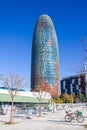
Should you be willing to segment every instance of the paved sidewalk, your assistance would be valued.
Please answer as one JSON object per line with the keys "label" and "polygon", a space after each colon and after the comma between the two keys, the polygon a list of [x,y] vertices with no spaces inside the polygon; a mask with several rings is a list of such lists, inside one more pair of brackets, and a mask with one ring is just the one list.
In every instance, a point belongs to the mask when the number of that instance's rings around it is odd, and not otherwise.
{"label": "paved sidewalk", "polygon": [[4,129],[9,130],[61,130],[59,129],[64,130],[86,130],[83,125],[87,123],[87,119],[86,117],[83,123],[77,123],[77,121],[67,122],[66,123],[64,119],[65,113],[65,111],[63,110],[59,110],[58,112],[54,113],[43,114],[43,116],[42,117],[38,117],[34,116],[29,119],[28,118],[20,117],[15,117],[15,121],[19,123],[12,125],[6,125],[5,122],[8,121],[9,121],[9,116],[5,115],[3,115],[1,116],[0,114],[0,130],[6,130]]}

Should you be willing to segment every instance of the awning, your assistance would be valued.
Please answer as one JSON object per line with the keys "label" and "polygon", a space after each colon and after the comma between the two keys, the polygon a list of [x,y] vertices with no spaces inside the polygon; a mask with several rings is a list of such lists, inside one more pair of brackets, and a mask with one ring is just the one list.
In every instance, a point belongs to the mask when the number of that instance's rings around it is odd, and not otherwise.
{"label": "awning", "polygon": [[[39,103],[38,99],[34,97],[20,96],[16,95],[14,99],[14,102],[27,103]],[[11,102],[11,98],[9,94],[0,94],[0,102]],[[49,99],[42,99],[41,103],[48,103],[49,101]]]}

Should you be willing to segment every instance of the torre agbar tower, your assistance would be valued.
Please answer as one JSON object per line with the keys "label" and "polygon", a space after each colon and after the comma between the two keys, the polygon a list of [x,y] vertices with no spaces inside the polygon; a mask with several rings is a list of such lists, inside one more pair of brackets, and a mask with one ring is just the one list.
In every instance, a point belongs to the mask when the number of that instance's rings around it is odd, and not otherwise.
{"label": "torre agbar tower", "polygon": [[45,83],[51,86],[51,87],[58,86],[58,92],[59,90],[59,84],[60,86],[59,79],[59,60],[58,49],[58,45],[57,38],[54,26],[52,21],[50,17],[49,16],[44,14],[45,15],[41,15],[37,21],[34,32],[32,46],[32,53],[31,70],[31,88],[32,90],[35,89],[36,86],[41,84]]}

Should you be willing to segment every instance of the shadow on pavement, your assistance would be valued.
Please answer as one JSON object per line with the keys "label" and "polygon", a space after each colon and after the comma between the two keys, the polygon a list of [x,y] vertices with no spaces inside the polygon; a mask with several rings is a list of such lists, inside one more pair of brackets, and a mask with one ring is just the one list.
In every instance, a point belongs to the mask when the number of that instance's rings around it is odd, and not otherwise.
{"label": "shadow on pavement", "polygon": [[73,122],[69,122],[62,120],[47,120],[48,122],[52,122],[55,123],[53,122],[60,124],[73,125],[79,126],[83,126],[84,124],[83,123],[85,122],[81,123]]}

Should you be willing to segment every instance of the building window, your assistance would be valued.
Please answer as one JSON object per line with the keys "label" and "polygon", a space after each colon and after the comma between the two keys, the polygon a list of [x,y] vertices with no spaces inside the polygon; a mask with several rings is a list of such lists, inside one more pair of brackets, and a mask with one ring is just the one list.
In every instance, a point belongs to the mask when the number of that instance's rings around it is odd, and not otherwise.
{"label": "building window", "polygon": [[73,92],[73,87],[71,83],[70,85],[71,95]]}
{"label": "building window", "polygon": [[63,88],[65,91],[65,87],[66,83],[67,82],[63,81]]}
{"label": "building window", "polygon": [[76,83],[75,82],[75,79],[72,79],[72,84]]}
{"label": "building window", "polygon": [[79,87],[80,86],[76,85],[76,90],[79,90]]}
{"label": "building window", "polygon": [[78,78],[78,85],[81,85],[81,78]]}
{"label": "building window", "polygon": [[65,94],[67,94],[67,89],[65,89]]}

